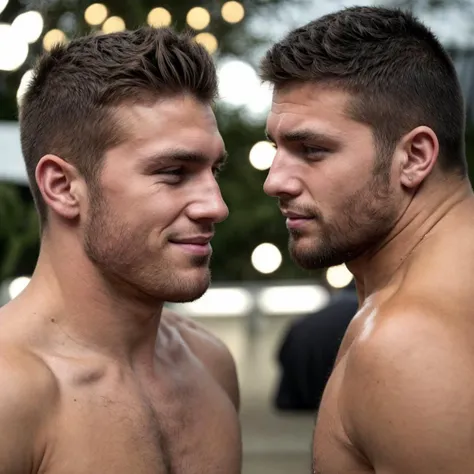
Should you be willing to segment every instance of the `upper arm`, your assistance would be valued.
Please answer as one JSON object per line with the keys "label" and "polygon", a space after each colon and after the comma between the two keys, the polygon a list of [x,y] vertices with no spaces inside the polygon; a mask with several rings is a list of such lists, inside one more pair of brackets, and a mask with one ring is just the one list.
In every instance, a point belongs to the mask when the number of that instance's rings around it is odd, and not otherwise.
{"label": "upper arm", "polygon": [[29,364],[27,359],[17,354],[2,355],[0,357],[0,470],[0,474],[31,472],[38,467],[41,459],[41,441],[38,436],[47,405],[43,403],[44,386],[49,382],[41,383],[40,378],[44,382],[48,377],[38,372],[38,368],[36,363]]}
{"label": "upper arm", "polygon": [[397,324],[396,319],[360,343],[348,357],[341,401],[343,422],[351,442],[364,453],[378,473],[399,474],[450,474],[474,471],[473,433],[474,383],[469,367],[473,365],[466,357],[453,335],[447,334],[445,328],[427,321],[420,322],[415,320],[406,325]]}

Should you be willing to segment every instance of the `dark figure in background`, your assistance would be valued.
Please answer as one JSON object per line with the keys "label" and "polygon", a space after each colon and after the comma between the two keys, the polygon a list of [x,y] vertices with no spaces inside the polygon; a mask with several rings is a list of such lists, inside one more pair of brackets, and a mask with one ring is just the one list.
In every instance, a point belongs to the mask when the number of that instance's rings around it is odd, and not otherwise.
{"label": "dark figure in background", "polygon": [[358,309],[358,300],[354,280],[348,286],[332,295],[328,304],[323,308],[315,313],[307,315],[293,322],[284,336],[278,354],[278,360],[281,376],[275,395],[275,407],[282,411],[306,411],[313,412],[318,410],[324,389],[334,365],[340,345],[348,326]]}

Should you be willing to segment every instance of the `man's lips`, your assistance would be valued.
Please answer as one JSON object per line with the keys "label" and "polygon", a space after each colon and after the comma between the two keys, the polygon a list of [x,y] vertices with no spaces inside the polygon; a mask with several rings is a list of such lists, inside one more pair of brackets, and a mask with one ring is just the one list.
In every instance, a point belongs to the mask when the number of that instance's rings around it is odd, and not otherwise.
{"label": "man's lips", "polygon": [[182,238],[178,238],[170,240],[171,243],[178,246],[183,250],[189,253],[200,255],[207,255],[211,253],[212,249],[210,244],[213,234],[207,234],[205,235],[200,235]]}
{"label": "man's lips", "polygon": [[315,217],[286,210],[282,210],[283,217],[286,217],[286,225],[288,229],[300,229],[306,225],[314,219]]}

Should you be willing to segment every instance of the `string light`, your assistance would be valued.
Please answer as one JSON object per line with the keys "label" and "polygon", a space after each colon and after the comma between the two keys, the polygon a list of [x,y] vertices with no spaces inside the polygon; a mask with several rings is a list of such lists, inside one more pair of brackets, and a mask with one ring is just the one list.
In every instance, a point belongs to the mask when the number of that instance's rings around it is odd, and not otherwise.
{"label": "string light", "polygon": [[206,33],[201,33],[196,36],[195,40],[206,48],[210,54],[212,54],[216,51],[218,46],[218,42],[216,38],[213,34],[205,32]]}
{"label": "string light", "polygon": [[221,12],[223,19],[229,23],[238,23],[244,18],[245,14],[245,10],[242,4],[236,1],[227,1],[222,7]]}
{"label": "string light", "polygon": [[96,3],[89,6],[85,11],[84,16],[87,23],[94,26],[99,25],[103,23],[107,17],[108,13],[107,9],[105,5],[98,3]]}
{"label": "string light", "polygon": [[117,16],[112,16],[106,20],[102,26],[102,30],[105,34],[123,31],[126,27],[125,23],[123,19]]}
{"label": "string light", "polygon": [[170,26],[172,19],[171,14],[166,9],[161,7],[158,7],[151,10],[148,15],[147,22],[151,27]]}
{"label": "string light", "polygon": [[64,32],[58,29],[53,29],[49,31],[48,31],[43,38],[43,48],[47,51],[51,50],[52,47],[56,44],[65,43],[67,40],[66,36]]}
{"label": "string light", "polygon": [[186,20],[189,26],[196,30],[201,30],[205,28],[209,25],[210,21],[210,15],[208,11],[204,8],[200,7],[194,7],[189,11],[187,15]]}

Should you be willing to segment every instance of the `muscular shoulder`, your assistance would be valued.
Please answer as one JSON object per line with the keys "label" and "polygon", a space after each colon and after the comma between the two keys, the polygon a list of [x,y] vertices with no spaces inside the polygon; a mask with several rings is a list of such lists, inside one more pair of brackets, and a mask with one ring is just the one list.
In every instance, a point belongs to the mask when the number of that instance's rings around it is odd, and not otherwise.
{"label": "muscular shoulder", "polygon": [[196,356],[203,364],[228,395],[237,410],[240,408],[240,401],[239,388],[236,368],[234,360],[227,346],[217,337],[202,326],[194,321],[181,316],[174,312],[167,310],[163,310],[163,317],[171,324],[178,329],[182,337]]}
{"label": "muscular shoulder", "polygon": [[[2,388],[0,391],[0,396],[4,402],[9,402],[18,406],[17,414],[32,416],[39,419],[44,416],[44,409],[47,404],[51,405],[57,400],[58,392],[58,386],[56,378],[46,364],[38,357],[32,353],[17,347],[3,347],[0,351],[0,385]],[[39,404],[42,404],[42,410],[38,410]],[[5,407],[5,404],[0,403],[0,408]]]}
{"label": "muscular shoulder", "polygon": [[[431,459],[440,466],[461,458],[468,445],[472,421],[464,414],[473,412],[474,386],[470,376],[473,366],[473,353],[460,339],[460,333],[447,323],[448,315],[440,315],[435,307],[408,302],[384,308],[367,320],[364,327],[347,354],[341,402],[343,420],[351,440],[360,446],[375,464],[394,463],[394,472],[431,472],[427,459]],[[436,451],[435,446],[443,445],[448,437],[453,441],[451,450]]]}
{"label": "muscular shoulder", "polygon": [[2,428],[0,432],[0,473],[4,474],[2,469],[5,465],[6,472],[23,472],[23,463],[28,463],[29,469],[38,462],[46,440],[41,439],[41,434],[46,425],[47,417],[51,415],[58,392],[56,381],[46,365],[35,356],[20,348],[3,345],[0,351],[0,424]]}

